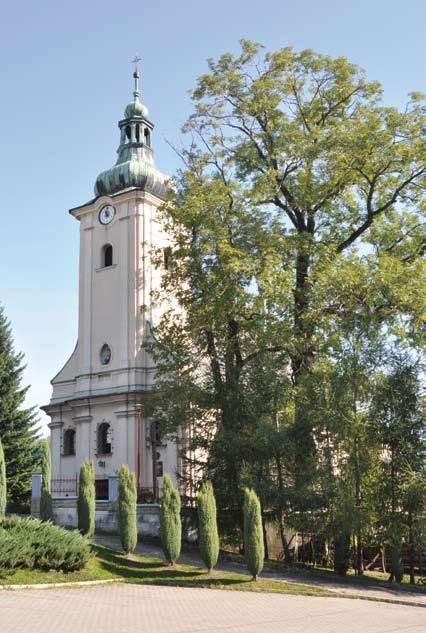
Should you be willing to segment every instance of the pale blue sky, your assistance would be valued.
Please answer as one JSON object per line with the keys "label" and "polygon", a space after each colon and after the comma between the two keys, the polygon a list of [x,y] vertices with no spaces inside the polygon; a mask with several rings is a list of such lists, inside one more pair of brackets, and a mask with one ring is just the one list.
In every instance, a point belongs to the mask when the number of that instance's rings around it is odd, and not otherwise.
{"label": "pale blue sky", "polygon": [[425,45],[426,3],[422,0],[307,0],[298,2],[286,0],[166,0],[140,1],[85,0],[25,0],[3,3],[0,18],[0,166],[1,200],[0,299],[13,326],[16,348],[26,354],[26,383],[30,383],[29,404],[46,404],[50,396],[50,382],[74,348],[77,330],[78,223],[69,216],[68,209],[91,199],[96,174],[115,163],[118,135],[117,122],[132,94],[131,60],[137,51],[143,58],[142,97],[156,126],[153,139],[156,161],[161,170],[172,174],[179,162],[165,140],[180,143],[180,128],[191,109],[188,93],[198,75],[205,71],[207,58],[238,49],[238,40],[243,37],[259,41],[272,50],[291,45],[298,49],[309,48],[332,55],[343,55],[366,69],[369,78],[383,82],[387,104],[403,106],[410,90],[425,90]]}

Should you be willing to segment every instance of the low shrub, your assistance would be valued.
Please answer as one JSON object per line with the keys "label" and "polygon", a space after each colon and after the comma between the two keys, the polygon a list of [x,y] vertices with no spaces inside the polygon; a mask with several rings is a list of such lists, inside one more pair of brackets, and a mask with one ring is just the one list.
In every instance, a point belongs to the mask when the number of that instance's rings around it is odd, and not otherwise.
{"label": "low shrub", "polygon": [[51,570],[74,571],[82,569],[87,563],[91,557],[89,542],[76,531],[70,531],[47,522],[42,522],[35,519],[20,519],[16,517],[0,520],[0,568],[7,569],[21,568]]}

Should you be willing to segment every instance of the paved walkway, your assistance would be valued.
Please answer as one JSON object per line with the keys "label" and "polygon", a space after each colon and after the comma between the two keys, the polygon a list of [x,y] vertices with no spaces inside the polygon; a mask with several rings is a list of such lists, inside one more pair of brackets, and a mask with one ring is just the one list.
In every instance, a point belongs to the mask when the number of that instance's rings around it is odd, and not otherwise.
{"label": "paved walkway", "polygon": [[0,633],[237,633],[426,633],[426,614],[423,608],[346,599],[326,598],[185,588],[147,586],[117,583],[112,585],[79,588],[9,591],[0,591]]}
{"label": "paved walkway", "polygon": [[[351,596],[360,596],[366,598],[414,603],[426,606],[426,593],[412,591],[406,586],[400,588],[393,586],[372,584],[356,583],[350,584],[350,580],[340,581],[334,577],[326,578],[316,578],[312,576],[304,575],[287,570],[283,572],[264,570],[262,577],[274,580],[325,588],[329,590],[347,594]],[[136,549],[137,553],[149,555],[163,559],[163,554],[161,548],[154,544],[140,541]],[[117,537],[97,534],[94,539],[99,543],[117,550],[121,549],[120,542]],[[203,565],[195,550],[191,552],[184,552],[179,559],[179,562],[199,566]],[[217,565],[218,569],[247,574],[245,566],[236,563],[222,562]],[[426,624],[422,633],[426,633]]]}

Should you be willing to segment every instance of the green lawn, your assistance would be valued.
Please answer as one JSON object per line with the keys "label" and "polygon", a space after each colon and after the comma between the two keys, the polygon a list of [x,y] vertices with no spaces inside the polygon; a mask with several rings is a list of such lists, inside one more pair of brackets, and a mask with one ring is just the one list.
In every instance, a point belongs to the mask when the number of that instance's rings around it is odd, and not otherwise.
{"label": "green lawn", "polygon": [[[397,588],[402,585],[394,583],[388,583],[389,573],[366,570],[362,576],[357,576],[354,569],[350,568],[345,576],[338,576],[332,569],[324,567],[314,567],[308,564],[307,565],[297,564],[289,565],[281,561],[269,560],[264,565],[269,569],[276,571],[289,572],[299,576],[301,580],[306,579],[321,578],[327,581],[346,582],[352,585],[361,584],[376,584],[380,586],[386,585],[388,587]],[[417,591],[421,593],[426,593],[426,587],[422,582],[426,577],[415,576],[415,585],[411,585],[409,575],[405,573],[402,583],[403,587]],[[228,559],[242,562],[242,557],[232,553]]]}
{"label": "green lawn", "polygon": [[290,594],[299,594],[317,596],[335,596],[336,594],[325,589],[296,584],[261,579],[256,582],[251,581],[246,575],[236,573],[217,571],[210,576],[201,568],[188,565],[177,565],[173,567],[166,566],[164,562],[156,558],[136,555],[125,556],[111,549],[99,545],[93,546],[94,556],[84,571],[67,573],[59,572],[21,569],[9,572],[0,572],[0,584],[5,585],[73,582],[79,581],[112,579],[126,582],[187,587],[199,587],[245,591],[276,592]]}

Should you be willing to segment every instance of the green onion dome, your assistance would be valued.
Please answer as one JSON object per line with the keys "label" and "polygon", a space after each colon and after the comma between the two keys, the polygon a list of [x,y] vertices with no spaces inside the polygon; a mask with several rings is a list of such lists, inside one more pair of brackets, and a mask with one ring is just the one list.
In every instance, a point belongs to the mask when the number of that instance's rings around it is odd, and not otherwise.
{"label": "green onion dome", "polygon": [[135,101],[127,105],[126,109],[124,114],[125,118],[140,117],[147,119],[149,114],[148,108],[143,104],[139,101]]}

